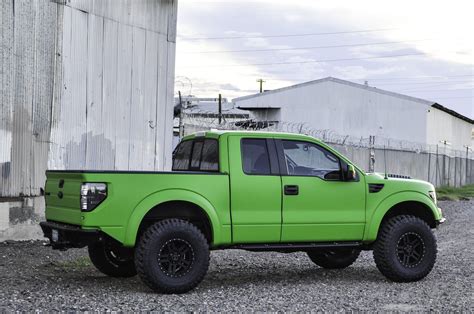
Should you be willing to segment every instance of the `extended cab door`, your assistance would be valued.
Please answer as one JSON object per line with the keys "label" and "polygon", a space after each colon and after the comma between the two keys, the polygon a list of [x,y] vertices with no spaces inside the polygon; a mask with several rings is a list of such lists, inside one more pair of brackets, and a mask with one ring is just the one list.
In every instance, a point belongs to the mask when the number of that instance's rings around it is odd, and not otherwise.
{"label": "extended cab door", "polygon": [[282,215],[283,219],[281,241],[287,242],[316,241],[314,242],[362,240],[363,236],[365,217],[365,185],[363,176],[357,175],[354,181],[344,181],[341,167],[343,163],[338,157],[323,147],[315,143],[303,141],[285,140],[276,140],[277,149],[279,154],[282,171],[283,199]]}
{"label": "extended cab door", "polygon": [[279,172],[275,145],[273,139],[249,136],[244,138],[240,136],[229,136],[229,153],[231,209],[233,243],[260,243],[279,242],[281,233],[281,180]]}

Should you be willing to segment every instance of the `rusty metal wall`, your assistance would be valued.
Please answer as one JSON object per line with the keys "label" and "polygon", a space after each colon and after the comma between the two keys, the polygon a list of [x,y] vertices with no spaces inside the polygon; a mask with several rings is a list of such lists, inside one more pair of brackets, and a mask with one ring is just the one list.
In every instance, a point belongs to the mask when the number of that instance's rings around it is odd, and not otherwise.
{"label": "rusty metal wall", "polygon": [[1,0],[0,8],[0,197],[36,196],[44,183],[45,169],[119,169],[156,170],[169,169],[171,153],[174,67],[177,5],[177,0]]}

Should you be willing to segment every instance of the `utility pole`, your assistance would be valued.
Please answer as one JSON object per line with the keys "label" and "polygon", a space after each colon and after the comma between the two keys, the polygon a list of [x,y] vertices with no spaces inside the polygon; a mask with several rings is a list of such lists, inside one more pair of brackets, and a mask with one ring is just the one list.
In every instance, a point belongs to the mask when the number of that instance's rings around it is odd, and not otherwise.
{"label": "utility pole", "polygon": [[222,122],[222,98],[221,94],[219,94],[218,99],[218,120],[219,126]]}
{"label": "utility pole", "polygon": [[263,83],[267,81],[264,81],[264,80],[260,78],[260,79],[255,80],[259,83],[259,88],[261,94],[263,91]]}

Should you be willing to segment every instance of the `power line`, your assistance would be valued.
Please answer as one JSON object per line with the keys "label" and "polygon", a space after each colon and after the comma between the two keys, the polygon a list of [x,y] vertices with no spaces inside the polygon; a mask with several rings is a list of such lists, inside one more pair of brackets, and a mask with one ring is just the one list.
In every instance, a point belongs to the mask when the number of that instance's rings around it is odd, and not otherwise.
{"label": "power line", "polygon": [[378,56],[357,58],[352,58],[330,59],[315,60],[299,61],[275,62],[264,63],[242,64],[205,65],[199,65],[183,66],[183,68],[194,68],[207,67],[205,68],[214,67],[232,67],[255,66],[278,65],[304,64],[326,62],[350,61],[357,60],[379,59],[390,58],[394,58],[411,56],[415,56],[426,55],[425,53],[413,53],[411,54],[403,54],[382,56]]}
{"label": "power line", "polygon": [[266,38],[270,38],[293,37],[317,36],[328,35],[333,35],[346,34],[359,33],[380,32],[394,30],[397,28],[386,28],[384,29],[374,29],[351,31],[329,32],[313,33],[291,34],[264,35],[259,35],[237,36],[233,36],[211,37],[177,37],[181,40],[186,40],[190,41],[199,40],[217,40],[240,39],[245,39]]}
{"label": "power line", "polygon": [[[345,80],[354,81],[364,81],[366,80],[370,82],[375,81],[387,81],[408,80],[431,79],[431,78],[436,79],[453,78],[470,77],[474,77],[474,74],[467,74],[465,75],[448,75],[442,76],[444,75],[434,76],[422,76],[402,77],[380,78],[361,77],[353,78],[342,77],[341,79]],[[316,79],[314,78],[303,78],[288,77],[281,79],[275,79],[273,80],[298,81],[311,81]],[[436,81],[432,82],[436,84]]]}
{"label": "power line", "polygon": [[191,52],[193,51],[181,52],[188,54],[201,54],[224,53],[236,53],[259,52],[265,52],[282,51],[305,50],[335,48],[354,47],[365,46],[382,45],[395,44],[433,40],[434,39],[421,39],[419,40],[410,40],[402,41],[382,42],[366,43],[350,44],[338,45],[318,46],[304,47],[282,48],[278,48],[256,49],[232,50],[210,51],[197,51]]}
{"label": "power line", "polygon": [[469,99],[467,98],[472,99],[474,98],[474,96],[458,96],[456,97],[435,97],[438,99]]}
{"label": "power line", "polygon": [[397,85],[410,85],[429,84],[446,84],[465,83],[474,82],[471,78],[470,80],[452,81],[435,81],[415,82],[402,82],[388,83],[390,82],[382,83],[377,83],[377,86],[383,86],[390,85],[388,86]]}
{"label": "power line", "polygon": [[469,90],[474,90],[474,88],[456,88],[454,89],[434,89],[422,90],[424,89],[418,90],[403,90],[401,91],[410,92],[434,92],[441,91],[439,92],[452,91]]}

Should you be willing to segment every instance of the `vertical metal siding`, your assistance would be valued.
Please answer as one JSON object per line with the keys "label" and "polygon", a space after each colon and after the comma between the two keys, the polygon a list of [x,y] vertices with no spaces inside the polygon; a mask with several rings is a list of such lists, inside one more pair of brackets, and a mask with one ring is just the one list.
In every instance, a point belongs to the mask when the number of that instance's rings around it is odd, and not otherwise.
{"label": "vertical metal siding", "polygon": [[85,0],[53,1],[45,0],[19,1],[7,0],[0,3],[0,40],[0,196],[39,195],[39,189],[44,183],[44,172],[47,167],[53,169],[163,169],[168,166],[171,152],[174,62],[176,27],[176,0],[148,0]]}
{"label": "vertical metal siding", "polygon": [[52,96],[52,83],[50,78],[54,76],[54,39],[56,35],[56,23],[57,9],[56,5],[46,0],[24,1],[8,1],[0,2],[1,17],[0,24],[1,31],[0,52],[0,100],[1,104],[0,115],[0,196],[14,196],[38,194],[40,186],[44,184],[44,170],[48,154],[49,128]]}

